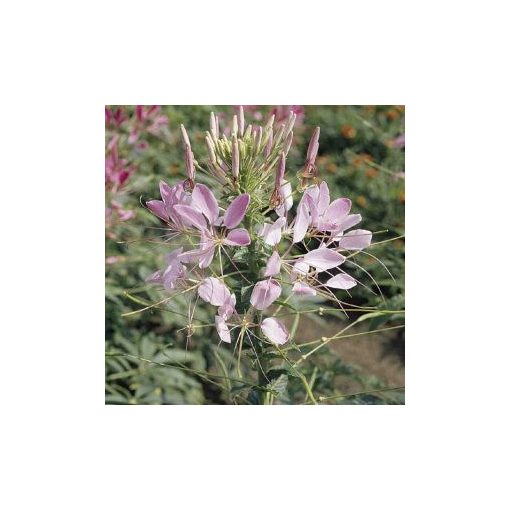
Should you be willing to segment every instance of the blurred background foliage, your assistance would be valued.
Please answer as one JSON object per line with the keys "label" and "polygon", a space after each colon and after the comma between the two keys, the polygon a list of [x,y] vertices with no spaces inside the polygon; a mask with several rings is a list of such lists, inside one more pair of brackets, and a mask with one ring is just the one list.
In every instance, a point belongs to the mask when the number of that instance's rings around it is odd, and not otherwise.
{"label": "blurred background foliage", "polygon": [[[146,277],[160,267],[165,252],[164,231],[158,220],[143,207],[145,201],[159,197],[158,183],[162,179],[171,184],[185,178],[179,129],[181,123],[186,125],[197,161],[206,158],[204,134],[208,127],[210,110],[223,114],[223,127],[234,112],[233,106],[164,106],[160,107],[108,106],[106,114],[106,404],[255,404],[242,381],[235,381],[232,346],[218,346],[215,327],[199,326],[211,323],[213,312],[200,301],[195,311],[195,322],[198,326],[190,338],[187,326],[188,305],[183,297],[138,311],[165,298],[160,291],[144,283]],[[358,273],[366,285],[353,288],[348,302],[390,310],[404,309],[404,158],[404,106],[392,106],[245,106],[246,123],[265,121],[271,113],[283,119],[291,107],[298,115],[294,141],[287,163],[287,175],[292,176],[302,168],[309,138],[315,126],[321,126],[318,166],[321,178],[327,180],[333,197],[344,196],[353,200],[353,211],[363,215],[362,227],[375,232],[373,243],[390,240],[369,249],[370,255],[358,254],[355,261],[374,278]],[[390,314],[363,323],[352,329],[353,336],[332,342],[316,356],[310,356],[301,368],[313,387],[314,394],[324,403],[343,404],[404,404],[404,333],[402,315]],[[335,334],[359,316],[354,313],[347,319],[338,313],[330,315],[316,313],[303,316],[295,335],[297,343]],[[309,403],[299,380],[282,373],[274,382],[281,385],[275,404]],[[303,309],[316,308],[317,302],[306,301]],[[288,327],[296,326],[290,313]]]}

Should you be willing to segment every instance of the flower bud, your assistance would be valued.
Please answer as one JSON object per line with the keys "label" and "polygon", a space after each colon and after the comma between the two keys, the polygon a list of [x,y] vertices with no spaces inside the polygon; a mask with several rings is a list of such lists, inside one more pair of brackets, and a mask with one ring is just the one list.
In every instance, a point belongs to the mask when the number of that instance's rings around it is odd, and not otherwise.
{"label": "flower bud", "polygon": [[272,129],[274,123],[275,117],[274,113],[269,119],[264,128],[265,131],[268,131]]}
{"label": "flower bud", "polygon": [[253,128],[254,136],[254,141],[255,153],[258,154],[261,148],[262,136],[262,129],[260,126],[256,126]]}
{"label": "flower bud", "polygon": [[233,137],[232,144],[232,174],[235,180],[238,180],[239,174],[239,148],[238,141],[236,137]]}
{"label": "flower bud", "polygon": [[237,109],[238,122],[238,126],[239,136],[242,137],[244,133],[245,121],[244,114],[244,110],[242,105],[239,105]]}
{"label": "flower bud", "polygon": [[288,135],[285,141],[284,146],[284,151],[285,155],[287,155],[289,151],[292,144],[293,139],[293,135],[292,130]]}
{"label": "flower bud", "polygon": [[264,156],[267,157],[268,157],[271,152],[273,145],[273,133],[272,128],[269,132],[269,136],[265,147],[264,150]]}
{"label": "flower bud", "polygon": [[314,164],[315,160],[316,159],[319,147],[319,143],[318,142],[320,134],[320,127],[317,127],[314,131],[314,132],[310,141],[307,152],[307,160],[312,164]]}
{"label": "flower bud", "polygon": [[190,146],[186,146],[185,151],[185,161],[188,178],[190,182],[194,182],[195,175],[194,158],[192,151]]}
{"label": "flower bud", "polygon": [[286,127],[283,136],[285,138],[287,138],[292,131],[296,118],[297,117],[295,113],[291,111],[289,115],[289,117],[286,123]]}
{"label": "flower bud", "polygon": [[273,140],[273,146],[275,146],[276,147],[280,142],[282,138],[285,128],[285,124],[284,124],[279,127]]}
{"label": "flower bud", "polygon": [[214,147],[214,143],[211,138],[211,136],[208,132],[206,136],[206,141],[207,149],[210,161],[213,166],[216,162],[216,157]]}
{"label": "flower bud", "polygon": [[217,124],[216,119],[214,112],[211,112],[210,117],[210,130],[212,137],[214,141],[218,139],[219,135],[217,128]]}
{"label": "flower bud", "polygon": [[182,139],[184,147],[188,147],[187,146],[191,148],[191,146],[189,138],[185,128],[183,124],[180,125]]}
{"label": "flower bud", "polygon": [[285,170],[285,166],[286,160],[284,151],[280,153],[276,175],[275,183],[275,187],[279,188],[283,185],[283,181]]}
{"label": "flower bud", "polygon": [[237,115],[234,115],[233,117],[232,132],[232,137],[233,135],[236,139],[237,138],[238,132],[238,122]]}

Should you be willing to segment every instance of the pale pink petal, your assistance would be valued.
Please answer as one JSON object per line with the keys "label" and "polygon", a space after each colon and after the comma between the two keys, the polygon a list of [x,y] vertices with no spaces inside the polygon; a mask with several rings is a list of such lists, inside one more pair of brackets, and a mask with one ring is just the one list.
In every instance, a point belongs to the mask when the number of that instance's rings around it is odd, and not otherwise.
{"label": "pale pink petal", "polygon": [[215,306],[221,306],[229,299],[231,294],[229,290],[226,285],[221,282],[216,278],[212,277],[207,277],[201,284],[198,289],[198,293],[201,298],[205,301]]}
{"label": "pale pink petal", "polygon": [[294,283],[292,290],[296,295],[303,295],[301,296],[310,295],[314,296],[318,293],[317,292],[314,288],[302,282],[299,281]]}
{"label": "pale pink petal", "polygon": [[155,215],[161,219],[168,222],[169,221],[169,217],[164,204],[162,201],[158,200],[151,200],[153,201],[148,201],[146,204],[149,210]]}
{"label": "pale pink petal", "polygon": [[225,212],[224,218],[223,222],[226,227],[230,229],[237,227],[244,218],[250,202],[250,196],[247,194],[242,194],[235,198]]}
{"label": "pale pink petal", "polygon": [[234,293],[231,293],[229,298],[218,308],[218,315],[224,318],[225,320],[230,318],[235,310],[236,298]]}
{"label": "pale pink petal", "polygon": [[292,269],[290,277],[292,281],[296,280],[299,276],[305,276],[308,274],[310,267],[303,259],[298,259],[293,265],[293,269]]}
{"label": "pale pink petal", "polygon": [[270,306],[280,295],[282,290],[280,284],[276,281],[272,279],[268,279],[259,282],[255,285],[249,302],[258,310],[263,310]]}
{"label": "pale pink petal", "polygon": [[282,204],[275,209],[276,213],[281,217],[286,216],[288,212],[292,208],[293,204],[292,188],[291,183],[284,180],[282,185],[280,188],[280,195],[284,200]]}
{"label": "pale pink petal", "polygon": [[184,277],[183,266],[178,262],[168,266],[164,272],[162,276],[162,282],[165,289],[170,290],[174,288],[176,282],[179,278]]}
{"label": "pale pink petal", "polygon": [[159,186],[160,192],[162,199],[166,206],[167,205],[172,205],[173,203],[172,196],[173,198],[172,188],[168,184],[163,181],[160,181]]}
{"label": "pale pink petal", "polygon": [[198,255],[198,264],[200,268],[207,268],[212,262],[214,256],[215,250],[214,245],[211,245],[201,251],[203,252]]}
{"label": "pale pink petal", "polygon": [[268,260],[263,274],[265,277],[269,277],[274,276],[280,273],[281,265],[281,259],[278,252],[274,251]]}
{"label": "pale pink petal", "polygon": [[215,319],[215,325],[219,336],[221,340],[222,341],[226,343],[231,343],[231,336],[230,331],[228,327],[224,318],[220,316],[216,316]]}
{"label": "pale pink petal", "polygon": [[265,223],[258,231],[259,236],[263,238],[264,242],[270,246],[274,246],[280,242],[282,233],[282,229],[286,223],[286,218],[280,216],[273,224],[269,224]]}
{"label": "pale pink petal", "polygon": [[289,339],[289,334],[284,324],[274,318],[270,317],[263,320],[261,324],[261,329],[264,335],[273,343],[279,345],[285,344]]}
{"label": "pale pink petal", "polygon": [[320,189],[316,184],[306,190],[303,195],[302,199],[306,205],[308,212],[310,216],[310,224],[317,225],[319,218],[319,214],[318,203],[320,195]]}
{"label": "pale pink petal", "polygon": [[328,207],[330,202],[330,195],[328,186],[326,181],[322,181],[319,188],[319,197],[317,203],[317,207],[319,215],[323,215]]}
{"label": "pale pink petal", "polygon": [[308,264],[314,267],[319,271],[324,271],[336,267],[344,262],[345,257],[333,250],[325,247],[322,247],[311,251],[304,255],[303,260]]}
{"label": "pale pink petal", "polygon": [[208,219],[210,224],[213,225],[218,218],[219,214],[219,207],[216,199],[211,190],[205,185],[198,183],[195,186],[191,195],[192,199],[192,204]]}
{"label": "pale pink petal", "polygon": [[307,205],[306,206],[305,196],[303,196],[298,206],[295,221],[293,235],[293,244],[300,242],[304,239],[305,235],[310,224],[310,217]]}
{"label": "pale pink petal", "polygon": [[369,231],[361,229],[356,229],[358,230],[353,230],[343,235],[339,242],[339,247],[350,250],[358,250],[363,249],[370,246],[372,238],[372,233]]}
{"label": "pale pink petal", "polygon": [[179,259],[179,255],[181,255],[183,248],[181,247],[174,250],[173,250],[165,256],[165,260],[168,265]]}
{"label": "pale pink petal", "polygon": [[247,230],[243,228],[237,228],[229,231],[224,241],[224,245],[235,246],[246,246],[250,244],[251,240],[249,234]]}
{"label": "pale pink petal", "polygon": [[356,280],[350,276],[342,273],[335,276],[331,278],[326,282],[326,286],[339,289],[345,289],[343,290],[349,289],[357,285]]}
{"label": "pale pink petal", "polygon": [[340,235],[343,231],[347,230],[360,222],[361,222],[362,218],[360,214],[350,214],[337,223],[337,228],[336,233],[340,233]]}
{"label": "pale pink petal", "polygon": [[178,204],[174,206],[174,208],[179,217],[187,221],[192,225],[193,225],[200,230],[207,230],[207,223],[203,214],[192,207],[191,206]]}
{"label": "pale pink petal", "polygon": [[333,222],[338,224],[349,212],[351,208],[352,203],[350,199],[344,198],[340,198],[333,201],[326,210],[324,214],[324,220],[327,221]]}
{"label": "pale pink petal", "polygon": [[162,283],[161,272],[159,269],[144,280],[148,283],[154,283],[158,284]]}

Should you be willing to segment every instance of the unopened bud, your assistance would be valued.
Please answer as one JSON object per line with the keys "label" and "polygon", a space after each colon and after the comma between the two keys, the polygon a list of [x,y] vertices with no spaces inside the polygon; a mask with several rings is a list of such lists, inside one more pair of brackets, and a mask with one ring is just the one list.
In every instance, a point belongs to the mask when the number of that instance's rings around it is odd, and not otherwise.
{"label": "unopened bud", "polygon": [[217,140],[219,135],[217,128],[216,118],[214,112],[211,112],[210,117],[210,130],[213,140]]}
{"label": "unopened bud", "polygon": [[285,126],[284,124],[279,127],[273,140],[273,145],[276,147],[280,142],[283,136],[284,130],[285,130]]}
{"label": "unopened bud", "polygon": [[286,164],[285,155],[283,151],[280,155],[276,174],[275,184],[275,188],[279,189],[283,184],[284,175],[285,171],[285,162]]}
{"label": "unopened bud", "polygon": [[233,137],[232,146],[232,174],[235,180],[238,180],[239,174],[239,148],[238,141],[236,137]]}
{"label": "unopened bud", "polygon": [[289,115],[289,117],[286,123],[286,127],[284,133],[284,138],[287,138],[292,131],[296,118],[297,117],[295,113],[291,111]]}
{"label": "unopened bud", "polygon": [[271,152],[273,145],[273,133],[272,128],[269,132],[268,140],[264,149],[264,156],[267,157],[268,157]]}
{"label": "unopened bud", "polygon": [[318,142],[320,134],[320,127],[316,127],[310,141],[307,152],[307,160],[312,164],[314,164],[315,160],[316,159],[319,147],[319,143]]}
{"label": "unopened bud", "polygon": [[246,140],[250,138],[252,133],[252,124],[248,125],[244,133],[244,139]]}
{"label": "unopened bud", "polygon": [[190,141],[186,130],[183,124],[180,125],[182,139],[184,147],[191,147]]}
{"label": "unopened bud", "polygon": [[287,155],[289,151],[292,144],[293,139],[293,135],[292,130],[288,135],[285,141],[284,147],[284,151],[285,155]]}
{"label": "unopened bud", "polygon": [[245,121],[244,114],[244,110],[242,105],[240,105],[237,109],[238,120],[238,124],[239,136],[242,137],[244,133]]}
{"label": "unopened bud", "polygon": [[262,129],[260,126],[256,126],[253,128],[254,134],[254,139],[255,153],[258,154],[261,148],[262,136]]}
{"label": "unopened bud", "polygon": [[232,131],[232,135],[237,138],[238,132],[238,122],[237,115],[234,115],[233,118]]}
{"label": "unopened bud", "polygon": [[206,137],[206,141],[208,153],[211,164],[215,165],[216,161],[216,157],[214,148],[214,144],[211,138],[209,133],[207,133]]}
{"label": "unopened bud", "polygon": [[194,156],[192,152],[191,148],[188,144],[185,149],[185,162],[188,179],[192,182],[194,182],[195,174],[194,160]]}
{"label": "unopened bud", "polygon": [[271,130],[273,126],[275,118],[275,117],[274,113],[269,119],[264,129],[267,131]]}

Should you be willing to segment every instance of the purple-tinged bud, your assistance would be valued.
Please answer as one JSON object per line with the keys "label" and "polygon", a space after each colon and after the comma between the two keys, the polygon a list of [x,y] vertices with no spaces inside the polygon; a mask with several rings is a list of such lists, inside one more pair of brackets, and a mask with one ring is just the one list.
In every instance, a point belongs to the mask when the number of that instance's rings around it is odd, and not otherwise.
{"label": "purple-tinged bud", "polygon": [[320,131],[320,127],[316,127],[313,134],[308,147],[307,154],[307,161],[313,164],[314,163],[318,153],[319,146],[318,139],[319,141]]}
{"label": "purple-tinged bud", "polygon": [[285,172],[285,167],[286,161],[285,154],[283,151],[280,155],[277,169],[275,183],[275,187],[279,188],[283,185],[283,181]]}
{"label": "purple-tinged bud", "polygon": [[260,151],[262,138],[262,129],[260,126],[256,126],[253,128],[254,134],[254,140],[255,152],[257,153]]}
{"label": "purple-tinged bud", "polygon": [[210,130],[213,140],[217,140],[219,136],[219,134],[217,130],[217,125],[216,118],[214,112],[211,112],[210,117]]}
{"label": "purple-tinged bud", "polygon": [[269,132],[269,135],[268,140],[264,149],[264,156],[267,157],[268,157],[271,152],[273,145],[273,133],[272,128]]}
{"label": "purple-tinged bud", "polygon": [[237,138],[238,132],[238,120],[236,115],[233,116],[232,131],[232,135],[236,138]]}
{"label": "purple-tinged bud", "polygon": [[278,129],[275,136],[274,137],[273,142],[273,146],[275,146],[275,147],[279,144],[281,140],[285,129],[285,125],[281,125]]}
{"label": "purple-tinged bud", "polygon": [[232,174],[235,180],[238,180],[239,174],[239,148],[238,141],[236,137],[233,137],[232,146]]}
{"label": "purple-tinged bud", "polygon": [[247,139],[251,137],[252,131],[252,124],[248,125],[244,133],[244,138]]}
{"label": "purple-tinged bud", "polygon": [[289,117],[286,123],[286,127],[284,133],[284,138],[287,138],[292,131],[296,118],[297,117],[295,113],[291,111],[289,115]]}
{"label": "purple-tinged bud", "polygon": [[180,125],[182,139],[184,147],[190,147],[191,149],[191,146],[189,138],[185,128],[183,124]]}
{"label": "purple-tinged bud", "polygon": [[293,138],[293,132],[291,131],[288,135],[285,141],[284,145],[284,149],[283,149],[286,156],[287,156],[288,153],[292,144]]}
{"label": "purple-tinged bud", "polygon": [[189,181],[194,182],[195,175],[194,156],[193,154],[190,146],[186,146],[185,151],[185,161],[187,174]]}
{"label": "purple-tinged bud", "polygon": [[269,119],[264,129],[267,130],[273,129],[272,128],[274,123],[275,117],[274,113]]}
{"label": "purple-tinged bud", "polygon": [[217,116],[215,117],[216,129],[217,136],[219,139],[220,135],[220,132],[219,117]]}
{"label": "purple-tinged bud", "polygon": [[207,133],[206,138],[206,142],[209,158],[212,165],[216,164],[216,157],[214,147],[214,143],[211,138],[209,133]]}
{"label": "purple-tinged bud", "polygon": [[237,109],[236,107],[238,119],[238,124],[239,136],[242,137],[244,133],[245,121],[244,114],[244,110],[242,105],[239,105]]}

